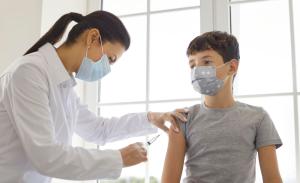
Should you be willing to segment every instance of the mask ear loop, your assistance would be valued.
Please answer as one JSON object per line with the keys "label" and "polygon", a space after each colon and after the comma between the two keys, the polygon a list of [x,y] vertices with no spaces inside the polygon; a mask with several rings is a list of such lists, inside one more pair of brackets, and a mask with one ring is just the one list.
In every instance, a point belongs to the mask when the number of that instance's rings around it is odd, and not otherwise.
{"label": "mask ear loop", "polygon": [[88,52],[88,50],[90,46],[88,46],[86,50],[85,57],[88,58],[87,56]]}
{"label": "mask ear loop", "polygon": [[90,45],[88,45],[86,50],[85,57],[86,58],[88,58],[88,54],[87,56],[88,53],[88,49],[90,48]]}
{"label": "mask ear loop", "polygon": [[101,46],[102,54],[104,54],[102,40],[101,35],[99,33],[99,38]]}
{"label": "mask ear loop", "polygon": [[223,64],[216,67],[215,68],[217,69],[222,68],[222,67],[231,63],[231,61],[229,62],[227,62]]}
{"label": "mask ear loop", "polygon": [[[231,61],[229,62],[224,63],[224,65],[229,65],[233,62]],[[228,75],[222,80],[225,81],[229,76]]]}
{"label": "mask ear loop", "polygon": [[[231,61],[229,62],[227,62],[223,64],[218,66],[219,67],[215,67],[216,70],[225,66],[231,63]],[[221,80],[225,81],[228,77],[228,75],[225,75],[227,76],[223,79]]]}

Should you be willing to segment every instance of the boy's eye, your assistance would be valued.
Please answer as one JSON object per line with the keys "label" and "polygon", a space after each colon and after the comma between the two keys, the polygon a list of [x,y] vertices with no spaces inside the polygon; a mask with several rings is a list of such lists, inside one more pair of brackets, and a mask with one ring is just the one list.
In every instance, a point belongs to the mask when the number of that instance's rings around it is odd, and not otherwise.
{"label": "boy's eye", "polygon": [[209,60],[204,60],[204,65],[209,65],[213,62]]}
{"label": "boy's eye", "polygon": [[195,64],[191,64],[189,65],[192,70],[195,66]]}

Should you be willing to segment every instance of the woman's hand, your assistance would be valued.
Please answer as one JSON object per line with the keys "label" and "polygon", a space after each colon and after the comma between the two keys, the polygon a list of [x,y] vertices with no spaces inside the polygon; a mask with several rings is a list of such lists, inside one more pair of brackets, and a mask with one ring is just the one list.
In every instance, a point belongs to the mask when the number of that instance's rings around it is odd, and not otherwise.
{"label": "woman's hand", "polygon": [[179,132],[179,127],[176,121],[179,119],[180,121],[185,122],[187,121],[185,113],[189,112],[185,109],[176,109],[175,111],[171,112],[162,113],[156,112],[148,112],[147,116],[148,116],[149,121],[153,124],[167,133],[168,133],[169,129],[166,125],[166,121],[168,121],[172,124],[171,127],[175,132]]}
{"label": "woman's hand", "polygon": [[147,161],[147,152],[145,148],[144,147],[143,143],[137,142],[138,143],[131,144],[126,147],[123,148],[119,150],[121,154],[123,162],[123,167],[127,167],[135,165],[145,161]]}

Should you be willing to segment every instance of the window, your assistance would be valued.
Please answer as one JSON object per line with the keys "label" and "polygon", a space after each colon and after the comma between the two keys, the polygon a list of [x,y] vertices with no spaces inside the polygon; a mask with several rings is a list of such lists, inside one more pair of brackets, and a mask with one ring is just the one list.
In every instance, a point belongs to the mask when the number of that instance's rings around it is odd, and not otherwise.
{"label": "window", "polygon": [[[296,165],[299,160],[299,142],[297,139],[299,131],[295,129],[299,124],[298,115],[297,92],[299,93],[299,89],[295,88],[295,83],[299,82],[299,75],[297,80],[295,68],[296,64],[293,42],[295,42],[293,33],[298,28],[296,23],[296,29],[294,29],[293,24],[300,15],[292,16],[292,12],[290,11],[291,1],[285,0],[268,0],[255,1],[245,0],[243,1],[233,1],[229,3],[231,16],[231,31],[239,39],[241,54],[241,60],[236,82],[235,93],[240,100],[252,104],[264,107],[269,112],[282,139],[284,145],[277,152],[278,160],[282,177],[284,182],[291,183],[299,182],[296,176],[298,171]],[[258,181],[262,182],[259,170],[259,165],[257,172]],[[291,23],[291,17],[296,20]],[[298,39],[296,43],[300,44]]]}
{"label": "window", "polygon": [[[121,17],[132,36],[132,46],[116,66],[113,73],[101,82],[101,88],[100,103],[101,109],[111,106],[127,109],[126,105],[140,105],[140,109],[158,111],[172,110],[178,107],[189,106],[199,101],[199,96],[193,91],[189,81],[189,72],[185,51],[190,40],[200,34],[200,26],[202,31],[211,29],[230,31],[240,40],[241,60],[239,71],[235,83],[235,94],[238,100],[263,107],[269,112],[284,142],[284,146],[278,150],[278,158],[281,172],[284,182],[296,182],[296,172],[300,172],[295,163],[299,161],[299,151],[298,130],[294,130],[298,125],[298,103],[300,80],[294,68],[300,69],[295,60],[295,53],[294,49],[299,50],[300,39],[294,33],[299,32],[299,9],[295,0],[293,7],[288,0],[236,0],[229,2],[222,0],[213,2],[204,0],[200,1],[168,1],[149,0],[140,1],[133,8],[130,2],[121,4],[119,0],[103,0],[103,9],[114,12]],[[145,171],[139,171],[134,174],[124,173],[121,179],[130,180],[130,176],[145,177],[147,182],[154,180],[148,177],[160,178],[162,170],[162,163],[156,162],[163,162],[167,143],[167,137],[163,135],[149,150],[149,162],[143,167]],[[291,23],[291,16],[295,19],[294,28]],[[290,5],[294,10],[294,17],[290,10]],[[262,182],[258,171],[258,182]],[[131,75],[126,75],[130,69]],[[169,26],[164,26],[167,21]],[[294,41],[296,47],[292,46]],[[124,140],[124,145],[128,143]]]}
{"label": "window", "polygon": [[300,2],[296,0],[295,0],[291,2],[293,2],[294,23],[295,29],[293,30],[295,34],[295,48],[296,58],[295,62],[298,63],[295,68],[296,68],[295,74],[296,72],[297,85],[297,89],[298,95],[299,97],[300,87],[300,73],[299,75],[300,67],[300,63],[299,65],[300,59]]}
{"label": "window", "polygon": [[[232,4],[231,7],[232,33],[236,35],[240,43],[241,64],[239,68],[238,77],[240,82],[237,82],[236,93],[238,95],[260,94],[271,93],[284,93],[291,92],[293,86],[291,62],[290,33],[288,3],[284,0],[278,0],[274,1],[268,1],[253,3]],[[255,80],[255,86],[248,84]]]}
{"label": "window", "polygon": [[[131,3],[132,0],[125,3],[121,0],[103,0],[103,9],[117,14],[121,19],[127,28],[131,36],[131,45],[129,49],[118,62],[112,68],[112,73],[101,80],[100,101],[98,106],[100,107],[100,114],[104,116],[118,116],[130,112],[142,112],[150,110],[157,111],[166,111],[173,110],[180,107],[193,105],[200,97],[194,92],[190,82],[190,71],[187,58],[185,52],[190,41],[195,37],[200,34],[200,0],[194,0],[184,1],[180,0],[164,1],[152,0],[139,1],[135,4]],[[162,134],[154,144],[149,147],[149,162],[130,168],[125,168],[119,180],[115,181],[100,181],[101,183],[112,182],[148,182],[155,183],[160,181],[165,153],[167,145],[167,135],[163,132],[159,132]],[[134,138],[115,143],[109,144],[103,148],[120,148],[136,141],[145,141],[145,138]]]}
{"label": "window", "polygon": [[[299,9],[295,0],[294,1],[294,28],[291,23],[290,0],[236,0],[229,2],[223,0],[214,2],[205,0],[199,1],[161,1],[155,0],[141,1],[133,8],[126,9],[133,5],[129,3],[120,5],[120,0],[103,0],[103,9],[114,12],[121,17],[132,36],[132,47],[120,62],[119,67],[115,69],[113,74],[101,83],[101,96],[100,105],[114,105],[119,107],[126,103],[138,103],[144,110],[163,111],[172,110],[177,107],[184,107],[199,102],[199,96],[193,91],[189,81],[189,70],[185,53],[189,41],[200,33],[200,29],[208,31],[212,29],[230,31],[240,40],[241,60],[239,71],[235,83],[235,94],[238,100],[263,107],[269,112],[284,142],[284,146],[278,150],[278,158],[281,172],[284,182],[296,183],[296,172],[299,172],[295,162],[299,161],[298,130],[294,130],[298,125],[298,105],[297,101],[299,96],[300,80],[294,69],[299,70],[299,66],[294,59],[296,55],[294,49],[299,50],[300,38],[292,32],[299,33]],[[139,177],[146,176],[146,181],[150,181],[149,177],[155,177],[159,180],[162,170],[162,163],[155,162],[163,162],[167,143],[167,136],[162,136],[149,150],[149,163],[144,167],[146,171],[140,171]],[[131,76],[127,76],[124,72],[128,72],[135,65]],[[258,181],[262,182],[258,166]],[[130,174],[121,176],[126,179]],[[295,42],[296,47],[292,46],[291,42]],[[108,83],[119,83],[114,86]],[[168,26],[164,25],[168,21]]]}

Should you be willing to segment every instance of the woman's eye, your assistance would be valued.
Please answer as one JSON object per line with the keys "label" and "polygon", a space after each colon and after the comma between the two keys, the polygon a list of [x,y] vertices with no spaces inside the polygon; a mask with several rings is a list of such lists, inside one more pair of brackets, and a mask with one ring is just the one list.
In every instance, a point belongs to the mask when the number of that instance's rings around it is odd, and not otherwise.
{"label": "woman's eye", "polygon": [[115,62],[110,56],[109,59],[109,63],[112,64]]}

